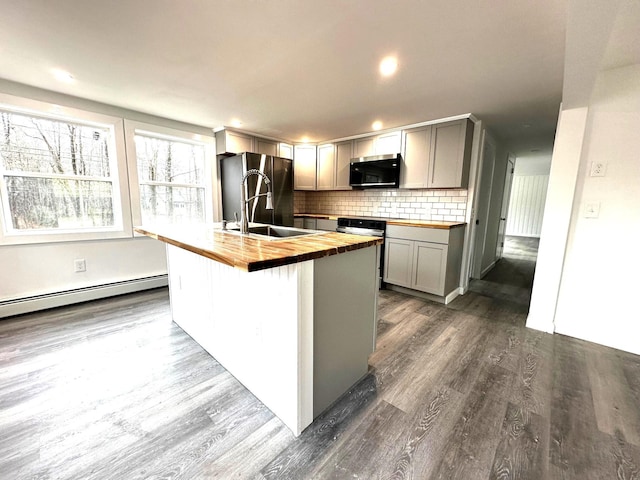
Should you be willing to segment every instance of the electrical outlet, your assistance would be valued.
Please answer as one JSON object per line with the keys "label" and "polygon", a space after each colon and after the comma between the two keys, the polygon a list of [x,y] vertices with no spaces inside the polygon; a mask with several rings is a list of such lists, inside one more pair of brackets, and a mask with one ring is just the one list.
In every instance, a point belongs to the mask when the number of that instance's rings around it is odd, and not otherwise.
{"label": "electrical outlet", "polygon": [[592,162],[590,176],[593,177],[601,177],[605,176],[606,165],[602,162]]}
{"label": "electrical outlet", "polygon": [[591,202],[585,204],[585,208],[584,215],[585,218],[598,218],[599,214],[600,207],[600,203],[598,202]]}
{"label": "electrical outlet", "polygon": [[74,268],[76,273],[83,272],[87,271],[86,270],[86,263],[85,259],[78,259],[74,260]]}

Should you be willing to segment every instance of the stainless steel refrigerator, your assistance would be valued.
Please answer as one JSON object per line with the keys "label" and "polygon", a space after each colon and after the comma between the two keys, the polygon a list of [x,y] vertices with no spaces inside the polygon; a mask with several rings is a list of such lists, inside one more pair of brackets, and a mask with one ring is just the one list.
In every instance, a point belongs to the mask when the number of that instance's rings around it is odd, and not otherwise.
{"label": "stainless steel refrigerator", "polygon": [[[223,220],[235,221],[235,214],[239,220],[241,216],[240,196],[241,180],[248,170],[256,169],[267,175],[271,182],[273,203],[273,210],[265,210],[266,197],[259,197],[248,202],[248,222],[253,222],[287,226],[293,226],[294,221],[293,210],[293,160],[267,155],[248,152],[229,157],[219,157],[222,197]],[[259,175],[250,175],[245,183],[247,199],[259,193],[266,193],[268,189]]]}

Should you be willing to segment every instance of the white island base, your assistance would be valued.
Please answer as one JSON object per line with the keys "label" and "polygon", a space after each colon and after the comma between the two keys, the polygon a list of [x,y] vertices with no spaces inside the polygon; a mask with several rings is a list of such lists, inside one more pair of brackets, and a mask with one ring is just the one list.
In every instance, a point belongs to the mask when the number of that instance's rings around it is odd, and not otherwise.
{"label": "white island base", "polygon": [[377,245],[316,259],[249,273],[172,245],[167,245],[170,291],[173,320],[262,402],[297,436],[323,411],[368,372],[368,356],[375,347],[377,291]]}

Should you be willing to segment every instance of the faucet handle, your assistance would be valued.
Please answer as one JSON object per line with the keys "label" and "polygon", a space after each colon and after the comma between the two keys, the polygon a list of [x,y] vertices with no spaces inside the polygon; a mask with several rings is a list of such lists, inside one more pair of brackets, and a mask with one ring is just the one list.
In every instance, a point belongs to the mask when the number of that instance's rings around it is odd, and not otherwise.
{"label": "faucet handle", "polygon": [[238,217],[238,213],[236,212],[234,212],[234,218],[236,223],[238,224],[240,223]]}

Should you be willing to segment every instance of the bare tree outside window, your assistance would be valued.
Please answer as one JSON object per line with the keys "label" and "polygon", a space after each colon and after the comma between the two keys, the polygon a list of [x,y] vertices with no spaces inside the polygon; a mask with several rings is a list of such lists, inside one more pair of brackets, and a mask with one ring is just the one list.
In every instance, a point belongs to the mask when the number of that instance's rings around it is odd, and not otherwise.
{"label": "bare tree outside window", "polygon": [[108,128],[86,125],[24,115],[0,110],[0,119],[2,126],[2,137],[0,141],[0,172],[6,186],[2,192],[3,200],[8,205],[7,225],[16,231],[39,230],[71,230],[113,227],[115,222],[114,207],[114,182],[109,154],[109,144],[112,134]]}
{"label": "bare tree outside window", "polygon": [[143,223],[184,223],[205,221],[205,189],[204,166],[205,150],[203,145],[142,135],[136,135],[135,139],[140,190],[140,198]]}

